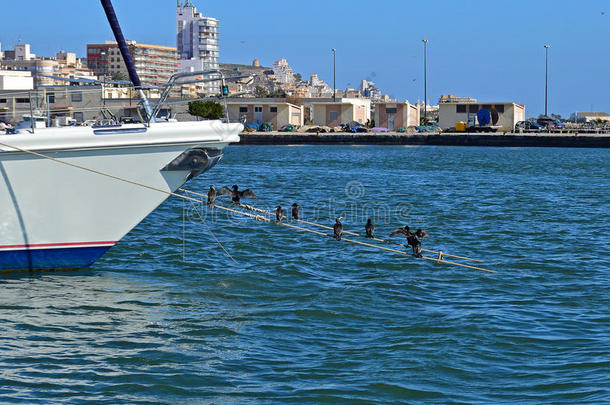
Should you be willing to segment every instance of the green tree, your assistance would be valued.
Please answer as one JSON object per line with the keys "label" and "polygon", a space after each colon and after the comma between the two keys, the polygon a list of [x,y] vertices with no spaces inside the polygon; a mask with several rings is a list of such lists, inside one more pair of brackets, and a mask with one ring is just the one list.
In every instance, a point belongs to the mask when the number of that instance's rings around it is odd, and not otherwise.
{"label": "green tree", "polygon": [[191,115],[203,118],[203,119],[214,120],[222,118],[224,114],[224,110],[223,106],[219,103],[214,101],[197,101],[189,102],[188,107],[188,111]]}
{"label": "green tree", "polygon": [[266,98],[268,95],[269,94],[264,87],[260,86],[256,86],[256,87],[254,90],[254,96],[257,98]]}
{"label": "green tree", "polygon": [[116,71],[114,73],[113,71],[110,77],[110,80],[117,81],[122,81],[129,80],[128,76],[125,73]]}

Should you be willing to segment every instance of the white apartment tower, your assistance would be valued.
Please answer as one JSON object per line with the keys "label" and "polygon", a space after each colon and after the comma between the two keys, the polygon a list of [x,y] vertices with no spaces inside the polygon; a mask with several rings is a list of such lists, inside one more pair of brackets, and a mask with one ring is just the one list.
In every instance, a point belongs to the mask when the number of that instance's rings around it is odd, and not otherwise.
{"label": "white apartment tower", "polygon": [[218,20],[210,17],[205,17],[200,13],[197,12],[196,7],[187,0],[183,6],[182,0],[177,0],[177,49],[179,59],[193,62],[190,64],[185,64],[185,67],[194,66],[197,70],[214,69],[218,68],[219,47],[218,42]]}

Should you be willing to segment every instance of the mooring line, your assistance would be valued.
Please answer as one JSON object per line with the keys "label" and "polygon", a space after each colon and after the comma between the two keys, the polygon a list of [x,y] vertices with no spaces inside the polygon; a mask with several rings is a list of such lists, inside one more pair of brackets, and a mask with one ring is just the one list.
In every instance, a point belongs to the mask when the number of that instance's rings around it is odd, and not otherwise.
{"label": "mooring line", "polygon": [[239,264],[236,260],[223,245],[220,241],[215,235],[212,231],[210,227],[204,219],[200,212],[199,211],[196,207],[193,207],[193,208],[202,222],[206,227],[211,236],[214,238],[217,243],[227,255],[234,263]]}
{"label": "mooring line", "polygon": [[[452,257],[460,259],[479,263],[483,263],[483,260],[476,259],[455,255],[423,248],[422,251],[435,254],[441,254],[446,257]],[[276,215],[274,213],[260,208],[245,204],[237,204],[241,207],[249,210],[266,214],[272,216]],[[334,230],[332,227],[300,219],[295,220],[308,225],[330,230]],[[371,240],[404,247],[408,248],[409,246],[400,243],[385,239],[375,238],[371,238]],[[208,198],[206,195],[196,192],[181,188],[180,191],[195,195]],[[343,232],[346,234],[359,237],[365,237],[361,234],[345,230]]]}

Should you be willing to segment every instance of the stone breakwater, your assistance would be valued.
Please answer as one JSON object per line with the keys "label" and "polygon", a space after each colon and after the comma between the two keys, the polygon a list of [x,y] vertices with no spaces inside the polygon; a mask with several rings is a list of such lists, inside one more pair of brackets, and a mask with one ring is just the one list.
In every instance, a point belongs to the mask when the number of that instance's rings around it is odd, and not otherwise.
{"label": "stone breakwater", "polygon": [[380,134],[364,133],[298,133],[264,132],[266,133],[241,133],[240,145],[282,145],[307,144],[358,145],[434,145],[457,146],[490,146],[523,147],[529,146],[542,147],[575,147],[606,148],[610,147],[610,134],[546,133],[452,133],[419,133],[415,134],[395,133],[384,133]]}

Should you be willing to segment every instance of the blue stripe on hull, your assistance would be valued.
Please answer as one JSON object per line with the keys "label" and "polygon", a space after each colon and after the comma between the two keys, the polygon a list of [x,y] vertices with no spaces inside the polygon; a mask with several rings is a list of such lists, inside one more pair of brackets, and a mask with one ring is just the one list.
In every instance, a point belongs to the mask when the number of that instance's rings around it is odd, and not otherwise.
{"label": "blue stripe on hull", "polygon": [[100,247],[65,248],[47,249],[40,249],[0,251],[0,270],[27,270],[50,269],[68,269],[89,267],[108,250],[111,246],[104,246]]}

